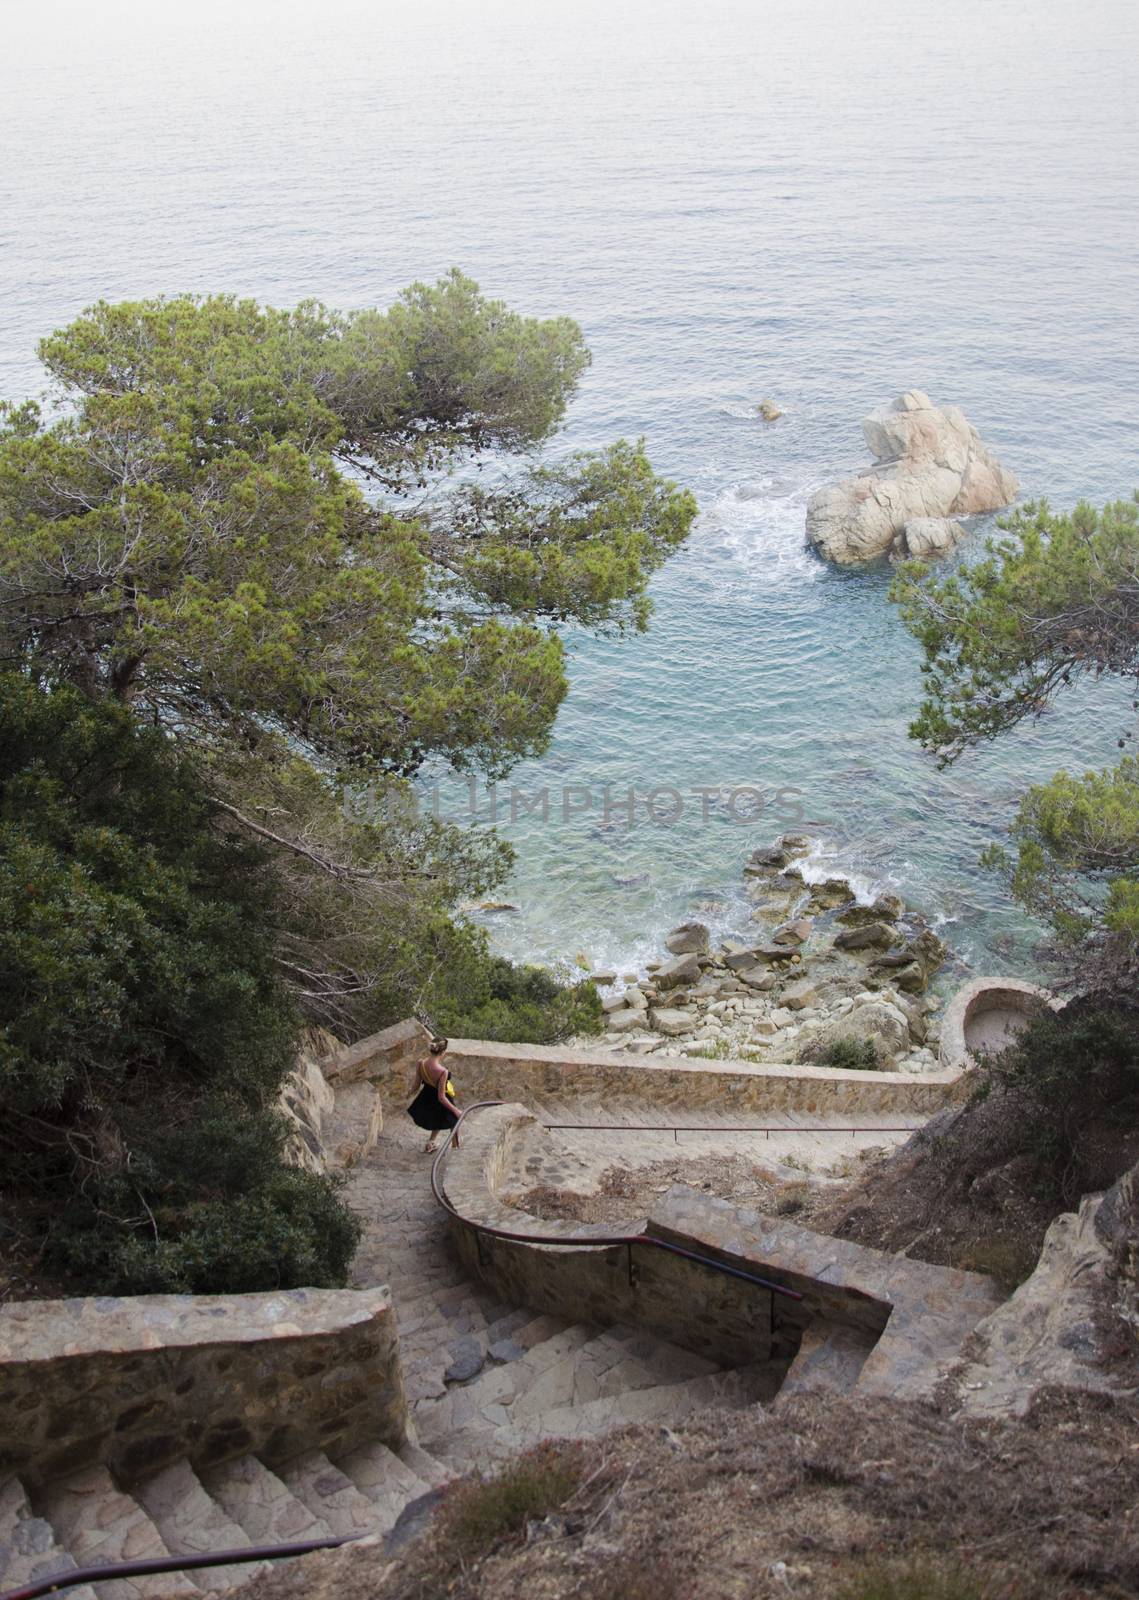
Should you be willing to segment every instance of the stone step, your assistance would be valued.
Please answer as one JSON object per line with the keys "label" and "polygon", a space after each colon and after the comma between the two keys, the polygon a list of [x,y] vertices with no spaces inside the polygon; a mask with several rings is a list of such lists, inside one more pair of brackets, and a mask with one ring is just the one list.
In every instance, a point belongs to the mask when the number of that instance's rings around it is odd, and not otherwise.
{"label": "stone step", "polygon": [[397,1453],[400,1460],[421,1482],[424,1486],[420,1493],[427,1489],[440,1487],[451,1480],[452,1475],[443,1463],[415,1443],[406,1442]]}
{"label": "stone step", "polygon": [[[93,1467],[72,1475],[42,1494],[39,1508],[54,1529],[58,1539],[79,1567],[164,1557],[170,1554],[156,1526],[135,1499],[120,1490],[105,1467]],[[99,1600],[155,1600],[201,1593],[197,1586],[181,1573],[172,1573],[145,1577],[110,1580],[92,1585]]]}
{"label": "stone step", "polygon": [[419,1473],[383,1444],[377,1441],[336,1457],[336,1465],[369,1503],[375,1531],[386,1534],[394,1525],[406,1505],[429,1491],[430,1485]]}
{"label": "stone step", "polygon": [[283,1481],[254,1456],[245,1455],[201,1474],[201,1481],[206,1491],[247,1535],[251,1544],[292,1542],[329,1537],[332,1531],[326,1522],[295,1496]]}
{"label": "stone step", "polygon": [[836,1325],[820,1328],[808,1327],[804,1332],[800,1345],[779,1392],[778,1403],[787,1396],[811,1390],[845,1394],[853,1390],[863,1366],[877,1342],[874,1337],[863,1331]]}
{"label": "stone step", "polygon": [[[134,1488],[133,1495],[154,1523],[171,1554],[202,1554],[242,1548],[251,1542],[246,1533],[207,1492],[187,1461],[183,1460],[170,1466]],[[268,1563],[262,1562],[214,1568],[195,1569],[191,1575],[193,1583],[201,1590],[218,1592],[236,1588],[268,1569]]]}
{"label": "stone step", "polygon": [[[55,1532],[48,1520],[35,1515],[23,1485],[15,1478],[0,1481],[0,1590],[9,1590],[74,1571],[77,1564],[73,1556],[58,1543]],[[95,1591],[87,1584],[65,1591],[76,1600],[96,1600]]]}
{"label": "stone step", "polygon": [[473,1470],[489,1460],[500,1461],[547,1438],[587,1439],[600,1436],[612,1428],[634,1423],[660,1422],[671,1425],[687,1417],[717,1409],[738,1410],[758,1402],[768,1389],[769,1379],[761,1368],[714,1372],[682,1382],[627,1391],[581,1404],[562,1405],[534,1418],[488,1430],[483,1426],[467,1427],[454,1433],[445,1445],[436,1446],[441,1456],[457,1473]]}
{"label": "stone step", "polygon": [[334,1535],[347,1535],[376,1531],[373,1503],[357,1488],[354,1482],[321,1451],[309,1451],[280,1469],[279,1476],[293,1494],[330,1528]]}

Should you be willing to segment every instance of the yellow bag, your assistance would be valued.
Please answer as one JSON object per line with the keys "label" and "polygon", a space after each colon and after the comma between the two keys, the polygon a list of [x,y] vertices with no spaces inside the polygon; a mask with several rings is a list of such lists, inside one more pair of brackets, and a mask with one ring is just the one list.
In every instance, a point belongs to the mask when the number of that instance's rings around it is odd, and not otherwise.
{"label": "yellow bag", "polygon": [[453,1101],[456,1097],[453,1081],[448,1077],[445,1087],[445,1094],[447,1098]]}

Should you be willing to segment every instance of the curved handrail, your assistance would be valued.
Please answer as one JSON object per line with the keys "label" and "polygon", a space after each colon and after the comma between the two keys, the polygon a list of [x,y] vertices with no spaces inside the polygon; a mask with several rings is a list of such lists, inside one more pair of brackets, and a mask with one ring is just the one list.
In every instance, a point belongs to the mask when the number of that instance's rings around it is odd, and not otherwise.
{"label": "curved handrail", "polygon": [[476,1111],[509,1103],[499,1100],[475,1102],[460,1113],[432,1164],[430,1181],[434,1199],[450,1215],[479,1234],[509,1242],[539,1244],[551,1247],[568,1246],[575,1247],[642,1246],[658,1249],[709,1267],[722,1274],[751,1283],[796,1302],[804,1298],[802,1294],[778,1283],[654,1236],[643,1234],[628,1234],[609,1236],[581,1235],[560,1235],[554,1236],[513,1231],[474,1221],[462,1215],[446,1196],[439,1182],[439,1170],[467,1116]]}
{"label": "curved handrail", "polygon": [[32,1600],[83,1584],[93,1584],[140,1576],[295,1557],[319,1550],[337,1548],[367,1536],[364,1532],[282,1544],[266,1545],[194,1555],[186,1553],[162,1557],[76,1568],[0,1593],[0,1600]]}

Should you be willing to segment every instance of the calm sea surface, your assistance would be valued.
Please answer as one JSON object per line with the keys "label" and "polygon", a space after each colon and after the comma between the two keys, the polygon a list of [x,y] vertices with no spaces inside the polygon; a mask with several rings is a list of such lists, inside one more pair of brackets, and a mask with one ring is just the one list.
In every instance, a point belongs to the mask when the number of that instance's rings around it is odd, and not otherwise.
{"label": "calm sea surface", "polygon": [[[284,305],[312,295],[339,307],[385,303],[405,283],[458,265],[523,312],[577,316],[595,357],[558,449],[644,434],[655,464],[694,488],[703,512],[688,549],[657,578],[651,634],[619,643],[574,640],[571,689],[548,758],[519,769],[498,792],[498,814],[519,853],[512,912],[485,918],[511,953],[633,964],[653,952],[663,929],[699,904],[723,930],[740,924],[739,871],[746,852],[800,815],[814,825],[818,863],[897,887],[942,923],[964,964],[1029,970],[1032,938],[975,861],[1002,831],[1024,786],[1057,768],[1108,763],[1134,715],[1124,695],[1085,685],[1043,721],[941,773],[905,736],[920,694],[917,652],[887,601],[883,576],[828,571],[803,548],[804,500],[815,485],[866,461],[857,419],[910,385],[961,406],[1025,487],[1060,506],[1127,493],[1139,484],[1138,8],[1132,0],[912,0],[899,7],[862,0],[607,0],[288,4],[42,3],[8,8],[0,73],[0,397],[39,388],[34,342],[95,299],[224,289]],[[466,792],[444,782],[440,808],[463,815]],[[656,799],[623,826],[629,787]],[[764,396],[785,412],[771,427],[754,414]]]}

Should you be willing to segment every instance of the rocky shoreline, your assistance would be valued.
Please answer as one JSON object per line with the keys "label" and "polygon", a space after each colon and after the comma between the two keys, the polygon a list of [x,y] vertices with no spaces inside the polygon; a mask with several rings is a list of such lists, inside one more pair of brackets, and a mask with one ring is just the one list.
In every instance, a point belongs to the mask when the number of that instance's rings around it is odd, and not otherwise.
{"label": "rocky shoreline", "polygon": [[[923,1074],[938,1070],[937,1049],[939,998],[928,993],[929,982],[948,952],[939,938],[897,895],[881,894],[870,905],[860,904],[849,880],[839,876],[808,884],[801,864],[814,843],[808,836],[789,833],[751,855],[743,870],[756,940],[723,940],[714,950],[708,926],[695,920],[678,925],[666,938],[666,958],[646,965],[647,976],[598,970],[589,975],[602,991],[608,1046],[633,1053],[888,1070]],[[573,1042],[596,1047],[596,1039]]]}

